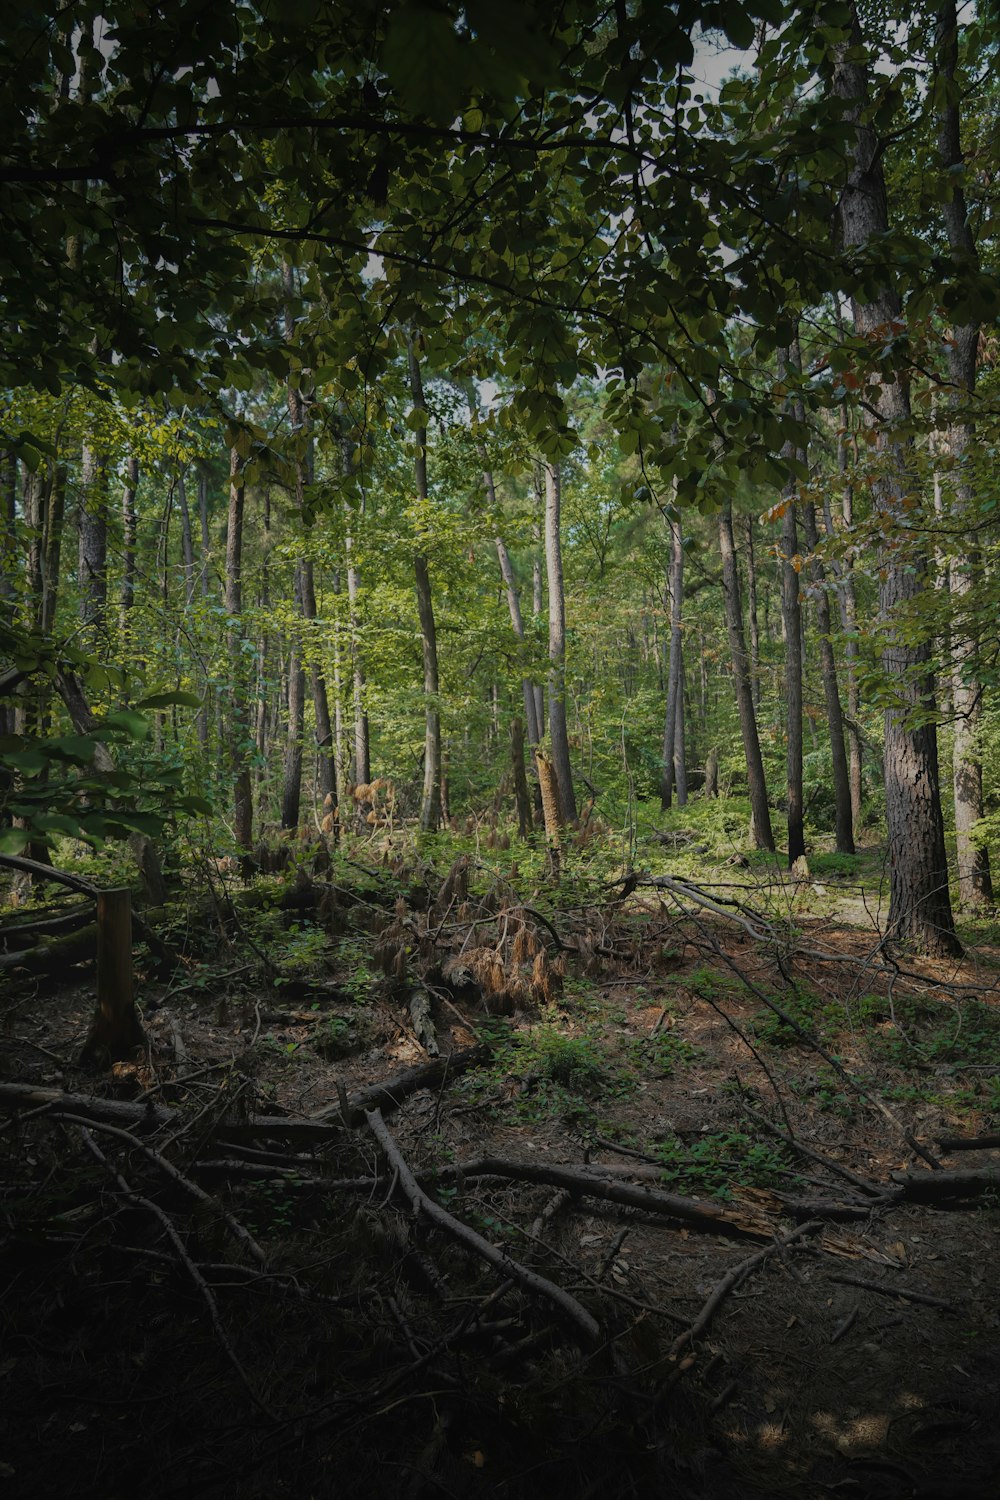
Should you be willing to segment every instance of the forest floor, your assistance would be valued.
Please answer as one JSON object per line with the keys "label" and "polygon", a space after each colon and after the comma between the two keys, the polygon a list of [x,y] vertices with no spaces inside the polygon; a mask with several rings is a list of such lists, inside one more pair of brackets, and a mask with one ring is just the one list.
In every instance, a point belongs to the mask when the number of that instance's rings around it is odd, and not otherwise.
{"label": "forest floor", "polygon": [[[1000,948],[990,927],[969,927],[965,960],[887,959],[873,920],[878,852],[849,870],[815,859],[813,880],[795,887],[744,860],[730,868],[677,847],[644,885],[571,872],[557,892],[496,861],[362,858],[265,880],[198,910],[190,897],[160,922],[183,962],[163,973],[139,951],[139,997],[150,1053],[98,1079],[75,1066],[94,1005],[93,970],[85,962],[46,977],[12,974],[0,1038],[0,1150],[5,1156],[0,1453],[5,1492],[13,1496],[586,1496],[995,1497],[1000,1458],[1000,1281],[994,1273],[1000,1156],[964,1143],[1000,1126]],[[414,1214],[410,1186],[446,1211],[442,1224]]]}

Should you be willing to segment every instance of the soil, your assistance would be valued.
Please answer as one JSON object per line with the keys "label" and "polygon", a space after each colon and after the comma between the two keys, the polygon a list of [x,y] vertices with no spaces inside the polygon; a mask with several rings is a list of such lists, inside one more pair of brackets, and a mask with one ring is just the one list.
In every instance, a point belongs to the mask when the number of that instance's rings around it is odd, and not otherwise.
{"label": "soil", "polygon": [[[997,951],[984,946],[964,961],[884,967],[868,933],[828,914],[798,918],[794,938],[762,944],[730,920],[687,918],[638,892],[614,909],[556,913],[554,927],[575,950],[549,965],[548,993],[498,1019],[488,985],[444,981],[438,954],[424,953],[439,1045],[445,1054],[492,1034],[494,1058],[442,1087],[414,1092],[385,1118],[408,1165],[452,1214],[578,1298],[606,1330],[601,1351],[585,1353],[547,1309],[412,1217],[363,1122],[320,1147],[258,1141],[258,1164],[283,1158],[286,1175],[255,1181],[204,1166],[224,1154],[212,1132],[252,1114],[336,1121],[343,1095],[428,1059],[411,1030],[407,983],[357,968],[371,934],[344,925],[312,968],[266,981],[239,947],[191,960],[168,981],[140,973],[139,996],[150,1055],[99,1080],[75,1067],[94,1007],[93,972],[85,965],[15,988],[4,1010],[0,1072],[15,1083],[175,1106],[183,1125],[147,1138],[250,1228],[283,1282],[254,1281],[212,1209],[171,1192],[141,1151],[94,1133],[109,1168],[82,1150],[82,1129],[39,1115],[5,1127],[4,1274],[0,1474],[11,1497],[152,1495],[697,1495],[727,1497],[994,1497],[1000,1490],[1000,1282],[992,1268],[999,1214],[991,1191],[936,1205],[898,1201],[839,1220],[828,1207],[866,1201],[845,1173],[884,1188],[895,1173],[998,1163],[997,1152],[945,1154],[935,1139],[998,1128],[997,1057],[978,1049],[996,997]],[[729,1211],[733,1235],[530,1182],[455,1173],[479,1159],[600,1166]],[[672,1350],[728,1271],[769,1246],[773,1249],[725,1296],[705,1330]],[[156,1198],[196,1266],[244,1265],[244,1273],[212,1271],[206,1297],[147,1206]],[[766,1004],[769,997],[808,1032],[820,1006],[825,1058]],[[815,1219],[818,1226],[776,1250],[774,1240]],[[780,1141],[789,1130],[811,1157]]]}

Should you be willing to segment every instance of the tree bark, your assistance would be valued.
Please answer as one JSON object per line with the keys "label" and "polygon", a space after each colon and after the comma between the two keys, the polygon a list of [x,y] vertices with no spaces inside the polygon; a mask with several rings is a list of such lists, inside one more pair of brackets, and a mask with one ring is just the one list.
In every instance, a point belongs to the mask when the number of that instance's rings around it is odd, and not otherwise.
{"label": "tree bark", "polygon": [[744,631],[731,502],[727,502],[719,514],[719,536],[722,561],[722,588],[734,683],[742,737],[747,764],[753,838],[757,848],[773,851],[775,847],[768,806],[767,795]]}
{"label": "tree bark", "polygon": [[90,444],[85,444],[82,452],[80,494],[78,520],[78,583],[80,594],[80,617],[91,640],[101,635],[104,629],[107,599],[107,517],[106,460],[96,454]]}
{"label": "tree bark", "polygon": [[[790,869],[805,855],[803,779],[803,683],[802,614],[800,604],[800,580],[801,558],[798,547],[796,498],[797,482],[793,476],[786,485],[783,495],[781,542],[781,603],[785,653],[786,772],[788,864]],[[799,373],[800,363],[796,338],[791,348],[778,350],[777,360],[779,377],[785,380],[791,372]],[[797,454],[794,445],[786,444],[783,457],[790,459]]]}
{"label": "tree bark", "polygon": [[820,665],[831,745],[832,775],[835,805],[835,836],[837,852],[847,854],[855,853],[851,791],[844,735],[844,726],[833,642],[830,603],[824,566],[817,554],[819,539],[814,505],[808,501],[803,507],[803,527],[806,545],[812,555],[810,574],[814,592],[819,640]]}
{"label": "tree bark", "polygon": [[678,805],[684,807],[687,801],[687,781],[684,748],[683,659],[683,565],[684,559],[680,521],[669,521],[670,545],[669,587],[670,605],[670,630],[667,681],[667,700],[664,726],[661,787],[661,810],[671,806],[673,789],[676,785]]}
{"label": "tree bark", "polygon": [[[422,831],[434,831],[439,827],[441,815],[440,783],[441,773],[441,734],[437,643],[432,591],[428,559],[422,552],[414,557],[414,567],[423,661],[423,685],[425,700],[425,729],[424,776],[419,825]],[[422,423],[416,430],[415,482],[418,499],[425,503],[428,498],[427,461],[427,428]],[[425,411],[422,379],[412,336],[407,345],[411,392],[415,410]]]}
{"label": "tree bark", "polygon": [[[519,643],[524,644],[525,635],[518,591],[510,558],[502,538],[497,534],[495,542],[501,573],[504,583],[513,632]],[[533,750],[540,742],[541,730],[537,720],[534,687],[530,680],[526,677],[521,680],[529,745]],[[487,486],[492,488],[492,475]]]}
{"label": "tree bark", "polygon": [[230,755],[233,778],[233,829],[236,847],[248,855],[253,841],[253,804],[250,759],[251,738],[246,693],[246,674],[243,649],[244,634],[242,618],[242,562],[245,495],[240,456],[235,446],[230,452],[230,485],[226,545],[226,574],[225,607],[228,618],[227,648],[231,669]]}
{"label": "tree bark", "polygon": [[526,839],[531,831],[532,825],[532,810],[524,764],[524,726],[516,715],[511,724],[511,749],[514,786],[520,838]]}
{"label": "tree bark", "polygon": [[123,643],[127,649],[131,634],[131,613],[135,600],[135,586],[137,523],[136,502],[139,479],[139,464],[137,456],[131,454],[127,463],[125,484],[122,496],[123,559],[120,598],[121,628],[124,639]]}
{"label": "tree bark", "polygon": [[576,821],[577,813],[570,761],[565,701],[565,659],[566,645],[564,584],[561,551],[560,517],[561,501],[561,478],[558,464],[545,462],[545,548],[549,606],[549,720],[553,765],[557,781],[561,816],[564,822]]}
{"label": "tree bark", "polygon": [[[17,566],[17,497],[18,469],[16,459],[8,458],[4,465],[2,479],[2,492],[3,512],[0,527],[0,599],[13,603],[16,593],[15,581]],[[4,699],[0,701],[0,733],[5,735],[14,733],[15,709],[12,701]]]}
{"label": "tree bark", "polygon": [[[909,612],[925,585],[926,561],[903,554],[899,541],[887,540],[880,556],[879,621],[884,633],[883,671],[897,698],[885,711],[885,776],[890,875],[889,935],[930,954],[945,956],[960,953],[950,902],[939,780],[933,693],[927,646],[910,644],[895,623]],[[868,75],[861,32],[855,12],[849,40],[833,47],[832,92],[845,103],[845,117],[854,127],[848,174],[839,205],[840,232],[845,249],[863,249],[889,229],[881,144],[866,119],[869,100]],[[876,447],[885,467],[872,480],[873,503],[890,533],[905,514],[905,505],[917,481],[912,468],[912,443],[902,434],[912,417],[907,377],[901,372],[866,385],[866,419],[876,435]],[[901,300],[888,279],[866,301],[851,299],[856,334],[874,344],[900,316]]]}
{"label": "tree bark", "polygon": [[[954,718],[953,769],[957,865],[960,899],[969,906],[988,906],[994,901],[988,849],[975,845],[971,833],[983,815],[983,779],[979,734],[982,712],[982,687],[977,674],[977,642],[960,619],[953,626],[951,677]],[[964,473],[973,436],[971,421],[961,408],[970,406],[975,394],[980,324],[970,323],[954,327],[947,351],[949,374],[953,387],[953,416],[948,428],[951,461],[953,466],[955,519],[960,520],[974,510],[972,488]],[[942,208],[950,248],[956,261],[978,269],[979,259],[962,182],[964,166],[957,95],[949,94],[939,116],[938,150],[953,190]],[[958,26],[955,0],[945,0],[938,11],[936,45],[939,74],[953,86],[958,64]],[[974,546],[950,568],[950,587],[956,607],[960,609],[981,575],[981,557]]]}
{"label": "tree bark", "polygon": [[753,516],[747,515],[745,519],[748,614],[750,634],[750,666],[755,712],[760,713],[762,685],[761,676],[760,635],[758,618],[757,573],[753,533]]}

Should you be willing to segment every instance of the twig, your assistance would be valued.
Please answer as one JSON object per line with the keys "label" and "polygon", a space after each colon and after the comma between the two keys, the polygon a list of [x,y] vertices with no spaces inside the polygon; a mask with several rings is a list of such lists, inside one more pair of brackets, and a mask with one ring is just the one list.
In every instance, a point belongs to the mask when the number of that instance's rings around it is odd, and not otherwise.
{"label": "twig", "polygon": [[848,1313],[837,1325],[831,1334],[830,1341],[831,1345],[837,1342],[847,1333],[857,1320],[858,1314],[858,1309],[855,1305]]}
{"label": "twig", "polygon": [[571,1325],[585,1348],[595,1352],[604,1342],[601,1329],[595,1318],[568,1292],[516,1260],[450,1214],[426,1194],[417,1183],[395,1140],[386,1126],[378,1109],[365,1111],[365,1121],[398,1176],[399,1184],[417,1216],[423,1217],[526,1290],[547,1300]]}
{"label": "twig", "polygon": [[736,1265],[718,1282],[693,1323],[676,1338],[671,1346],[670,1355],[674,1358],[704,1331],[726,1298],[758,1265],[804,1236],[823,1228],[822,1221],[812,1219]]}
{"label": "twig", "polygon": [[951,1303],[931,1295],[889,1286],[875,1281],[844,1274],[833,1274],[825,1279],[830,1282],[847,1285],[871,1291],[883,1295],[900,1297],[913,1302],[939,1308],[956,1314],[958,1309]]}
{"label": "twig", "polygon": [[161,1224],[177,1255],[206,1304],[214,1331],[226,1356],[254,1405],[270,1421],[275,1421],[275,1416],[255,1391],[244,1368],[230,1342],[222,1325],[215,1299],[202,1274],[186,1250],[176,1229],[169,1217],[157,1204],[135,1191],[99,1148],[87,1126],[80,1125],[78,1129],[87,1149],[106,1170],[121,1192],[128,1200],[150,1212]]}
{"label": "twig", "polygon": [[56,1111],[53,1116],[79,1126],[97,1130],[123,1142],[131,1149],[139,1151],[169,1178],[180,1186],[198,1202],[209,1205],[218,1213],[232,1234],[248,1251],[261,1266],[266,1264],[266,1254],[244,1226],[237,1221],[219,1201],[178,1170],[167,1158],[126,1131],[116,1126],[79,1117],[70,1112]]}
{"label": "twig", "polygon": [[814,1148],[796,1137],[788,1135],[756,1111],[744,1101],[740,1101],[745,1113],[759,1125],[794,1151],[809,1160],[813,1161],[872,1196],[880,1196],[884,1190],[857,1174],[850,1169],[830,1159]]}

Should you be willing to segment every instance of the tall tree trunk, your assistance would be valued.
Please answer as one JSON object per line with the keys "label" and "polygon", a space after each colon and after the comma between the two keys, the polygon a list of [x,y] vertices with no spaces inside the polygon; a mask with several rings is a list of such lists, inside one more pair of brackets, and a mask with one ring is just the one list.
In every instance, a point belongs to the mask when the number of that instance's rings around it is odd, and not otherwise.
{"label": "tall tree trunk", "polygon": [[[501,573],[504,583],[513,632],[519,643],[524,643],[525,635],[518,591],[510,558],[502,538],[497,534],[495,542]],[[537,720],[534,687],[530,680],[526,677],[521,680],[529,745],[533,752],[540,741],[542,732]]]}
{"label": "tall tree trunk", "polygon": [[819,540],[815,509],[810,501],[803,505],[803,528],[807,547],[812,555],[810,574],[815,596],[821,672],[830,738],[832,762],[832,775],[835,805],[835,835],[837,852],[847,854],[855,853],[851,794],[847,758],[845,749],[843,717],[834,652],[830,603],[823,563],[817,555]]}
{"label": "tall tree trunk", "polygon": [[[200,556],[198,574],[200,596],[203,606],[207,606],[209,599],[209,577],[211,542],[208,512],[208,474],[204,465],[198,465],[197,477],[198,509],[200,542]],[[212,689],[206,680],[203,700],[196,716],[197,735],[202,750],[207,750],[210,706]]]}
{"label": "tall tree trunk", "polygon": [[354,757],[354,779],[357,784],[368,784],[371,779],[369,722],[366,704],[365,666],[360,639],[360,572],[354,562],[354,540],[349,531],[345,536],[345,546],[348,600],[348,612],[352,665],[352,702]]}
{"label": "tall tree trunk", "polygon": [[[800,604],[800,576],[801,562],[797,534],[796,481],[793,476],[784,489],[781,540],[782,566],[782,619],[785,649],[786,768],[788,860],[789,868],[805,855],[803,777],[803,683],[802,614]],[[779,376],[784,380],[791,371],[799,372],[801,363],[796,339],[791,348],[779,350],[777,357]],[[797,455],[794,447],[787,443],[783,454],[788,460]]]}
{"label": "tall tree trunk", "polygon": [[[883,669],[899,700],[885,710],[885,776],[890,875],[889,936],[943,957],[961,952],[951,910],[939,784],[937,742],[928,647],[908,643],[896,622],[907,615],[926,584],[924,564],[887,545],[880,557],[879,621],[884,633]],[[863,249],[889,229],[881,144],[866,117],[869,102],[867,61],[856,13],[848,40],[835,46],[831,57],[833,94],[844,101],[845,117],[854,127],[848,175],[839,204],[840,231],[845,250]],[[909,387],[904,373],[866,385],[866,417],[874,432],[883,467],[872,483],[873,504],[890,529],[909,516],[905,506],[917,481],[913,470],[911,441],[904,435],[911,418]],[[863,339],[871,339],[899,318],[902,303],[888,280],[865,301],[852,298],[855,331]],[[921,715],[925,721],[911,726],[912,716]]]}
{"label": "tall tree trunk", "polygon": [[684,710],[682,686],[683,670],[683,549],[680,521],[669,521],[670,545],[669,585],[670,613],[669,662],[667,676],[667,699],[664,728],[661,785],[661,810],[670,807],[673,789],[676,784],[678,806],[685,806],[687,799],[687,782],[684,749]]}
{"label": "tall tree trunk", "polygon": [[190,610],[194,598],[196,581],[193,537],[190,511],[187,499],[185,477],[182,471],[178,476],[177,483],[178,506],[181,522],[181,551],[185,593],[185,607]]}
{"label": "tall tree trunk", "polygon": [[103,634],[107,599],[107,517],[106,460],[96,454],[89,444],[84,445],[81,463],[81,483],[78,518],[80,617],[85,626],[89,627],[88,638],[92,641]]}
{"label": "tall tree trunk", "polygon": [[[532,608],[536,626],[541,622],[544,606],[543,559],[543,547],[545,504],[545,489],[544,470],[541,462],[536,460],[534,467],[534,487],[535,511],[533,534],[535,546],[532,561]],[[543,687],[540,681],[534,684],[535,715],[540,737],[544,734],[545,719]]]}
{"label": "tall tree trunk", "polygon": [[[286,739],[283,772],[283,787],[281,813],[281,827],[286,830],[298,828],[301,798],[305,684],[305,673],[299,640],[295,639],[291,644],[288,680]],[[302,618],[302,577],[301,562],[295,565],[295,618],[292,631],[298,632],[298,620]]]}
{"label": "tall tree trunk", "polygon": [[[982,761],[979,734],[982,710],[982,687],[977,674],[977,645],[967,626],[959,618],[952,630],[951,677],[954,717],[953,772],[957,865],[961,901],[971,906],[991,905],[993,892],[988,850],[973,843],[972,831],[983,815]],[[938,151],[952,187],[950,196],[942,206],[950,249],[958,262],[978,270],[979,260],[963,186],[964,157],[961,144],[958,96],[954,89],[958,60],[958,26],[955,0],[945,0],[938,11],[936,42],[938,70],[951,87],[939,116]],[[973,434],[968,409],[975,395],[980,324],[970,323],[954,327],[947,354],[955,411],[949,425],[950,454],[954,472],[955,513],[958,521],[972,513],[974,496],[964,471]],[[956,559],[950,570],[950,586],[958,611],[982,572],[978,549],[970,548],[963,559]]]}
{"label": "tall tree trunk", "polygon": [[242,561],[245,494],[240,456],[235,446],[230,453],[230,482],[226,545],[226,574],[225,607],[228,618],[227,649],[231,670],[230,754],[233,777],[233,830],[237,848],[248,855],[253,843],[253,804],[250,759],[251,738],[246,691],[246,670],[244,665],[242,607]]}
{"label": "tall tree trunk", "polygon": [[125,484],[122,495],[122,517],[123,555],[120,597],[120,614],[123,645],[127,657],[131,634],[131,614],[135,600],[135,586],[137,523],[136,501],[139,479],[139,463],[137,455],[130,455],[127,463]]}
{"label": "tall tree trunk", "polygon": [[[435,831],[440,823],[441,734],[437,642],[429,564],[425,555],[419,552],[414,558],[414,567],[423,659],[423,684],[425,699],[425,730],[424,777],[420,816],[421,831]],[[418,499],[425,503],[428,498],[427,461],[427,428],[422,422],[416,429],[415,483]],[[422,380],[412,335],[407,344],[411,392],[415,410],[425,412]]]}
{"label": "tall tree trunk", "polygon": [[[854,550],[852,545],[847,549],[838,586],[841,624],[845,637],[845,655],[847,675],[847,704],[848,768],[853,836],[859,840],[862,825],[863,767],[860,722],[859,651],[857,635],[857,609],[854,570]],[[843,482],[842,516],[848,536],[853,532],[853,485],[848,478],[848,455],[849,411],[845,405],[841,413],[841,429],[838,435],[837,456],[838,469]],[[835,534],[832,513],[826,515],[827,532],[832,538]]]}
{"label": "tall tree trunk", "polygon": [[50,634],[53,630],[60,584],[62,540],[64,528],[67,479],[66,465],[57,461],[46,480],[42,561],[43,585],[41,599],[40,625],[44,634]]}
{"label": "tall tree trunk", "polygon": [[564,822],[576,821],[577,811],[570,762],[565,700],[565,663],[566,641],[564,584],[562,567],[560,518],[561,502],[561,478],[558,464],[545,462],[545,550],[549,605],[549,722],[552,747],[552,759],[558,787],[561,816]]}
{"label": "tall tree trunk", "polygon": [[755,710],[759,715],[762,689],[761,674],[760,635],[758,618],[757,575],[753,529],[753,517],[748,514],[745,518],[748,617],[750,633],[750,666]]}
{"label": "tall tree trunk", "polygon": [[734,683],[747,768],[753,837],[756,847],[772,851],[775,847],[767,799],[767,795],[744,631],[731,502],[727,502],[719,514],[719,536],[722,561],[722,588]]}
{"label": "tall tree trunk", "polygon": [[[4,464],[2,476],[2,495],[3,511],[0,526],[0,600],[4,601],[4,609],[13,608],[16,594],[17,554],[17,506],[18,468],[16,459],[8,457]],[[0,734],[9,735],[15,733],[15,706],[12,700],[5,698],[0,701]]]}

